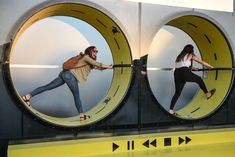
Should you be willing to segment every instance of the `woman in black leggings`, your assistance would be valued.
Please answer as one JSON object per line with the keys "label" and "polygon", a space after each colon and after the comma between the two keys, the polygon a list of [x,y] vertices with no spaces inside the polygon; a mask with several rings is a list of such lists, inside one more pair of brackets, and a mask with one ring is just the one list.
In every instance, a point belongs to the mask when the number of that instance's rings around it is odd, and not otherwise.
{"label": "woman in black leggings", "polygon": [[206,95],[207,100],[208,99],[215,93],[215,89],[212,89],[212,90],[208,92],[204,82],[201,77],[191,72],[193,71],[190,70],[197,70],[197,68],[193,67],[191,67],[193,61],[195,61],[209,68],[213,68],[213,66],[198,58],[194,53],[193,46],[189,44],[185,46],[181,53],[177,56],[176,61],[176,65],[174,73],[175,89],[175,93],[171,101],[169,112],[171,114],[177,115],[176,114],[173,109],[175,105],[175,104],[179,97],[186,82],[196,82]]}

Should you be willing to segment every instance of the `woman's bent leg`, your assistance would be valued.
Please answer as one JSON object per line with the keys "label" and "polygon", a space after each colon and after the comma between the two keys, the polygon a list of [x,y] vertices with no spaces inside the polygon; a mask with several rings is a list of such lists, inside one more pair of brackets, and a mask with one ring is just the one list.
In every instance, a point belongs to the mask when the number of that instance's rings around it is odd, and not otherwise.
{"label": "woman's bent leg", "polygon": [[205,94],[208,92],[208,91],[204,82],[201,77],[191,72],[189,73],[188,74],[186,80],[188,82],[194,82],[198,84],[201,89],[202,89]]}
{"label": "woman's bent leg", "polygon": [[62,76],[64,80],[70,89],[73,95],[75,103],[75,105],[77,109],[80,114],[83,114],[83,110],[82,105],[80,98],[79,88],[77,79],[74,76],[70,71],[66,71]]}

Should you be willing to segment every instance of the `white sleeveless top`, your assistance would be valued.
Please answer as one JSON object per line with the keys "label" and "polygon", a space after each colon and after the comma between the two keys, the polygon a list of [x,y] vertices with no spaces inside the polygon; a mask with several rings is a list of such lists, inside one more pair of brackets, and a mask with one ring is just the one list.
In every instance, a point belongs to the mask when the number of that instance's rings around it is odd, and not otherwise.
{"label": "white sleeveless top", "polygon": [[191,60],[188,60],[187,57],[189,55],[185,55],[183,60],[179,61],[181,62],[176,62],[175,64],[175,68],[188,67],[192,66],[191,65]]}

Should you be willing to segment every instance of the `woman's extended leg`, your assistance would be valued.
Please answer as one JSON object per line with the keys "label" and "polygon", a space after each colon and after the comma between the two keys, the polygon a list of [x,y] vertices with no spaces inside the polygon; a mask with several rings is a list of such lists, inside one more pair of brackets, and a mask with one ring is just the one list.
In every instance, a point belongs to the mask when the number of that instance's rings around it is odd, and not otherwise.
{"label": "woman's extended leg", "polygon": [[183,70],[181,67],[180,69],[176,69],[174,72],[174,76],[175,90],[174,96],[172,98],[169,110],[170,115],[171,114],[175,114],[175,111],[174,113],[173,109],[181,93],[186,82],[182,79],[182,74]]}
{"label": "woman's extended leg", "polygon": [[179,82],[175,81],[175,93],[173,97],[172,98],[170,106],[169,111],[171,114],[174,114],[173,107],[174,109],[175,104],[177,101],[182,91],[185,84],[185,82]]}
{"label": "woman's extended leg", "polygon": [[57,78],[56,78],[48,84],[44,86],[39,87],[34,90],[31,92],[30,93],[30,94],[32,97],[45,91],[53,89],[58,87],[64,84],[65,82],[61,76],[60,76],[63,71],[62,71]]}
{"label": "woman's extended leg", "polygon": [[[23,96],[22,97],[22,98],[25,102],[29,104],[29,101],[32,97],[45,91],[53,89],[62,85],[65,83],[63,79],[62,79],[60,75],[48,84],[44,86],[39,87],[34,90],[28,94]],[[62,72],[60,74],[64,72],[62,70]]]}

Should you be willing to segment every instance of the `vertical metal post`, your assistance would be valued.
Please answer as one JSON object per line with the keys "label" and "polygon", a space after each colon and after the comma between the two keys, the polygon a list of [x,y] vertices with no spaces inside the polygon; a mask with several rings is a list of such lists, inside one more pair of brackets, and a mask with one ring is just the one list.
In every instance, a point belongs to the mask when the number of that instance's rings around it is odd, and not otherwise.
{"label": "vertical metal post", "polygon": [[[136,68],[137,73],[138,89],[138,131],[141,131],[141,79],[140,74],[141,76],[140,72],[141,68],[140,69],[140,65],[141,67],[140,62],[138,62],[137,69]],[[141,36],[142,30],[141,30],[142,14],[142,5],[139,1],[138,6],[138,21],[139,31],[138,29],[139,33],[139,58],[141,55]]]}
{"label": "vertical metal post", "polygon": [[233,12],[232,14],[234,17],[235,13],[235,0],[233,0]]}
{"label": "vertical metal post", "polygon": [[0,157],[7,157],[8,155],[8,140],[6,139],[0,139]]}

